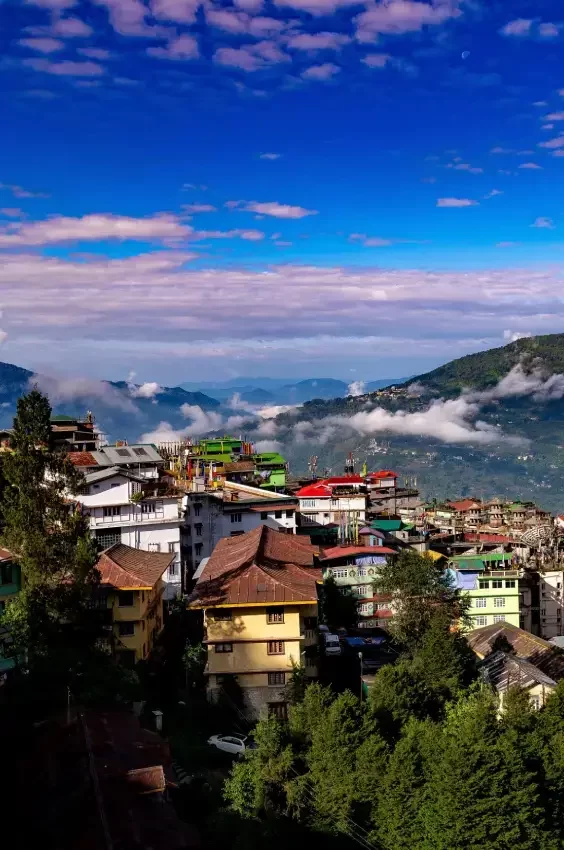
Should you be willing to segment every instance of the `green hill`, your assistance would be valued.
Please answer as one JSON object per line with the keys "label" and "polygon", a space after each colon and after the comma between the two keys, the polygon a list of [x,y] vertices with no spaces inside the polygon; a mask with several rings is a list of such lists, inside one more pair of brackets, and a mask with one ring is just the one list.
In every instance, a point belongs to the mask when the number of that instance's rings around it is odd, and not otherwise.
{"label": "green hill", "polygon": [[548,374],[564,372],[564,334],[547,335],[521,339],[505,346],[466,356],[450,362],[432,371],[410,379],[410,383],[417,381],[440,395],[458,394],[462,389],[469,387],[483,389],[494,385],[516,365],[520,362],[531,366],[537,359]]}

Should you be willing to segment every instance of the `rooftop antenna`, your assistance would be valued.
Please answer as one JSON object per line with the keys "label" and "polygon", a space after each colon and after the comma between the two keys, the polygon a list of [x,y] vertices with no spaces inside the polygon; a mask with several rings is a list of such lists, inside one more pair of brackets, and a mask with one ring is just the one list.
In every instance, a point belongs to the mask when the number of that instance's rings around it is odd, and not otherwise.
{"label": "rooftop antenna", "polygon": [[344,469],[345,475],[354,475],[354,468],[355,460],[352,451],[348,453]]}

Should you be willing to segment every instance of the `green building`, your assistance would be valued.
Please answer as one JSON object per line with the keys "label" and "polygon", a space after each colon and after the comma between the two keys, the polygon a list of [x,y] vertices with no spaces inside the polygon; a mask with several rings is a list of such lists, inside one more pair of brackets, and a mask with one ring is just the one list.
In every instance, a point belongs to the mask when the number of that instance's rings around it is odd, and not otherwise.
{"label": "green building", "polygon": [[470,629],[474,629],[500,622],[505,622],[520,628],[521,603],[520,588],[521,570],[512,568],[512,554],[498,552],[456,556],[449,559],[448,569],[456,587],[468,595],[471,605],[468,613],[471,621]]}

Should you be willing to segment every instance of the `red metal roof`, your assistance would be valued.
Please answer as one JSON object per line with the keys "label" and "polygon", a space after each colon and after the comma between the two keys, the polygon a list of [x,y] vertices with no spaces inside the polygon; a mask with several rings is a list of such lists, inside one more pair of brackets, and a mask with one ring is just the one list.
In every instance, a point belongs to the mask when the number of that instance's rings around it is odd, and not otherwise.
{"label": "red metal roof", "polygon": [[482,532],[478,532],[476,533],[464,533],[464,538],[465,542],[480,542],[496,544],[512,543],[519,542],[507,535]]}
{"label": "red metal roof", "polygon": [[331,477],[322,482],[328,485],[333,485],[355,483],[361,484],[365,481],[362,476],[354,474],[351,475],[334,477]]}
{"label": "red metal roof", "polygon": [[320,560],[325,561],[335,559],[342,556],[363,555],[369,556],[376,555],[397,554],[393,549],[382,546],[366,546],[362,547],[352,546],[337,546],[327,549],[321,549]]}
{"label": "red metal roof", "polygon": [[97,564],[101,577],[101,583],[118,588],[142,588],[153,587],[174,560],[176,553],[159,553],[142,551],[122,544],[115,544],[102,553]]}
{"label": "red metal roof", "polygon": [[260,526],[250,532],[231,538],[223,538],[217,544],[197,583],[189,603],[193,607],[212,607],[218,605],[261,603],[268,604],[317,601],[317,582],[321,580],[321,570],[313,567],[313,555],[319,551],[317,547],[303,541],[294,535],[282,534],[265,526]]}
{"label": "red metal roof", "polygon": [[83,451],[79,452],[71,452],[67,454],[72,463],[76,466],[88,467],[89,466],[98,466],[98,463],[94,457],[90,452]]}
{"label": "red metal roof", "polygon": [[315,483],[317,484],[306,485],[295,493],[298,498],[308,497],[327,498],[331,497],[332,489],[323,483]]}
{"label": "red metal roof", "polygon": [[380,470],[380,471],[369,473],[368,478],[373,479],[398,478],[398,475],[396,473],[390,470]]}

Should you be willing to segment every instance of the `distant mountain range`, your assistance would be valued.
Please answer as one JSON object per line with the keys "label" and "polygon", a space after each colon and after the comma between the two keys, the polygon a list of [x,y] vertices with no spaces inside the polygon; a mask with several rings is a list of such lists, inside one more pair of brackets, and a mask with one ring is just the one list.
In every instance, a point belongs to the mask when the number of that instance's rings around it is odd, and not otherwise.
{"label": "distant mountain range", "polygon": [[[203,391],[222,401],[227,401],[235,396],[240,401],[251,405],[274,404],[300,404],[316,399],[344,398],[348,394],[350,384],[340,380],[325,378],[308,379],[296,382],[279,379],[263,378],[238,378],[226,381],[197,383],[187,382],[180,384],[182,388],[192,391],[196,390]],[[365,392],[369,392],[388,386],[393,383],[402,383],[406,378],[380,379],[362,384]]]}

